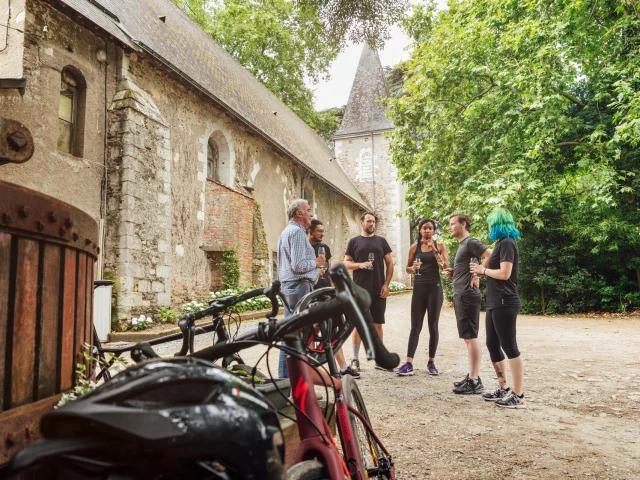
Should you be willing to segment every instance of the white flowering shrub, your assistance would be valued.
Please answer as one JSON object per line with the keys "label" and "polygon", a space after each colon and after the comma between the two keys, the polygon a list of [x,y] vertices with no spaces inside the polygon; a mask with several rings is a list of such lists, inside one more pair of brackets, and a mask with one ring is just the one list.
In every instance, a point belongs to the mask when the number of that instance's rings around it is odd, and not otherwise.
{"label": "white flowering shrub", "polygon": [[[99,385],[93,381],[86,378],[86,367],[84,363],[78,363],[76,366],[76,384],[71,392],[63,394],[57,405],[53,408],[58,408],[94,390]],[[112,366],[121,366],[125,368],[129,365],[128,359],[122,357],[116,356],[112,353],[107,353],[104,361],[98,359],[88,353],[91,349],[91,345],[83,343],[84,350],[78,355],[85,360],[94,363],[98,366],[107,366],[110,362]]]}
{"label": "white flowering shrub", "polygon": [[[258,287],[246,285],[241,287],[225,289],[214,292],[210,292],[204,301],[191,301],[181,306],[181,315],[198,312],[208,307],[209,303],[221,297],[240,295],[249,291],[253,290]],[[270,308],[271,304],[270,300],[264,296],[259,296],[237,304],[229,309],[229,311],[238,313],[243,312],[260,310]]]}
{"label": "white flowering shrub", "polygon": [[141,314],[138,318],[132,318],[129,322],[129,330],[137,331],[141,330],[145,330],[151,326],[153,322],[151,318]]}
{"label": "white flowering shrub", "polygon": [[389,287],[389,291],[391,292],[395,292],[404,290],[407,288],[406,285],[401,282],[395,281],[391,281]]}

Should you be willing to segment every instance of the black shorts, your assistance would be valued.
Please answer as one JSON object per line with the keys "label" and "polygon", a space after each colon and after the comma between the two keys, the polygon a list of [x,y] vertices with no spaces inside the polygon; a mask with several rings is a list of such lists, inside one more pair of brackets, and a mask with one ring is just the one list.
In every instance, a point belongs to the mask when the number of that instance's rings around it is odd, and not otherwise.
{"label": "black shorts", "polygon": [[378,295],[371,295],[371,305],[369,310],[373,320],[373,324],[385,324],[386,298],[382,298]]}
{"label": "black shorts", "polygon": [[481,295],[467,295],[454,295],[454,307],[457,323],[459,338],[466,339],[475,339],[478,337],[481,300]]}

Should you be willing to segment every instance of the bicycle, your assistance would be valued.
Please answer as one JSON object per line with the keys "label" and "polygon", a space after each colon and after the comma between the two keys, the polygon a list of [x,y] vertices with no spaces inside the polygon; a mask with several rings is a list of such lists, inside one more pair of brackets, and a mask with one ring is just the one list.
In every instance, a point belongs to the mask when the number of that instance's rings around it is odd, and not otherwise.
{"label": "bicycle", "polygon": [[[327,356],[330,376],[319,370],[318,363],[307,357],[299,333],[301,329],[316,325],[325,332],[325,350],[331,354],[331,338],[326,320],[345,314],[360,332],[368,357],[387,369],[397,366],[400,357],[388,352],[375,332],[371,318],[362,314],[370,305],[368,293],[352,283],[344,267],[338,263],[329,270],[336,289],[330,299],[314,303],[280,322],[274,318],[278,308],[276,285],[244,294],[243,299],[265,294],[271,299],[274,315],[251,332],[218,343],[188,356],[171,360],[159,359],[149,343],[141,343],[131,350],[132,358],[141,363],[125,371],[87,395],[43,417],[42,428],[45,440],[24,449],[12,459],[11,466],[14,471],[42,464],[98,472],[103,476],[117,471],[121,478],[188,478],[217,478],[229,480],[238,478],[284,478],[275,461],[276,453],[284,458],[273,419],[275,413],[254,390],[228,373],[213,367],[212,361],[234,355],[256,344],[279,348],[279,342],[284,339],[287,353],[294,408],[301,442],[296,455],[296,463],[287,474],[287,480],[396,478],[391,456],[371,427],[363,399],[353,379],[347,375],[340,382],[332,354]],[[339,452],[313,388],[313,384],[326,385],[327,379],[335,389],[337,425],[343,453]],[[236,302],[241,297],[232,297],[222,304],[215,304],[201,312],[183,317],[183,340],[188,345],[195,320],[211,314],[216,315]],[[260,448],[252,448],[253,455],[244,459],[234,447],[255,440],[256,432],[262,432]],[[105,450],[118,452],[118,458],[105,457]],[[223,429],[232,419],[233,435]],[[245,423],[259,429],[247,433]],[[131,470],[136,477],[123,476]]]}

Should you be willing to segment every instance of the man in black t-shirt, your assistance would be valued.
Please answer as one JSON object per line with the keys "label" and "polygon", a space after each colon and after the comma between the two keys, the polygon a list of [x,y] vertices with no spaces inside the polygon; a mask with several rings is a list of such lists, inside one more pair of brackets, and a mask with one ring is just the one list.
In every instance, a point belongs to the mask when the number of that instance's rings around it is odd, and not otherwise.
{"label": "man in black t-shirt", "polygon": [[453,392],[457,394],[481,394],[483,390],[483,385],[479,375],[482,355],[482,349],[477,339],[478,335],[481,300],[481,294],[479,288],[479,279],[471,274],[469,266],[472,261],[479,263],[488,259],[491,253],[489,248],[470,235],[470,220],[468,216],[463,214],[455,214],[450,217],[449,232],[459,243],[454,262],[454,267],[445,270],[446,277],[453,278],[454,298],[454,309],[458,327],[459,337],[465,341],[467,347],[469,362],[469,373],[462,381],[454,383]]}
{"label": "man in black t-shirt", "polygon": [[[326,261],[325,265],[321,266],[319,270],[319,278],[314,288],[316,289],[333,286],[327,274],[328,268],[330,267],[332,255],[329,246],[323,243],[325,228],[322,222],[317,219],[313,219],[308,230],[308,239],[315,252],[317,258],[320,253],[320,249],[323,248]],[[347,363],[342,348],[334,352],[335,359],[340,369],[341,375],[349,374],[356,378],[360,376],[358,372],[353,370]]]}
{"label": "man in black t-shirt", "polygon": [[[392,250],[385,238],[374,234],[377,220],[376,216],[370,212],[366,212],[360,217],[361,234],[349,241],[345,254],[344,263],[347,269],[353,271],[354,282],[368,291],[371,296],[371,306],[369,311],[373,319],[374,326],[381,340],[383,339],[383,331],[382,326],[385,322],[386,299],[389,293],[389,287],[393,274],[394,267],[391,255]],[[361,343],[360,335],[354,330],[353,337],[353,358],[350,366],[356,371],[360,371],[359,358],[359,351]],[[377,369],[383,369],[377,365]]]}

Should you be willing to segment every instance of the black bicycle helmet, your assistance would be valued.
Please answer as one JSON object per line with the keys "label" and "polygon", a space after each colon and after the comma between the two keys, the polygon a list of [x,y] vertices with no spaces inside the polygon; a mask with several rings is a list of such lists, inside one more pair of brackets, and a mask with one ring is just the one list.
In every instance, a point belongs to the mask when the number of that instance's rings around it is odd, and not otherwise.
{"label": "black bicycle helmet", "polygon": [[24,449],[14,456],[10,465],[11,471],[41,471],[41,475],[31,478],[169,479],[283,479],[284,442],[275,408],[258,392],[235,376],[206,361],[190,358],[156,359],[131,367],[85,396],[45,415],[40,423],[44,439]]}

